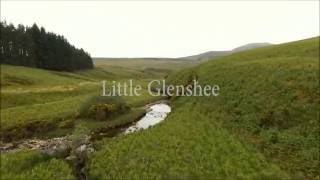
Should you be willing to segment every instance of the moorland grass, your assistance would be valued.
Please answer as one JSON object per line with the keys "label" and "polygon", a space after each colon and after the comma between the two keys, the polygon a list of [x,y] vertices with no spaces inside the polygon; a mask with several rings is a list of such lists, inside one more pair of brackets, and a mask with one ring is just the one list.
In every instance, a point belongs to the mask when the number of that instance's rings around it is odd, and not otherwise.
{"label": "moorland grass", "polygon": [[[169,76],[166,83],[176,85],[186,85],[196,78],[201,85],[219,85],[221,90],[218,97],[172,97],[172,112],[165,121],[150,129],[114,138],[106,138],[98,143],[96,152],[89,158],[87,167],[89,179],[174,179],[179,178],[188,179],[226,179],[286,179],[290,178],[303,179],[309,178],[314,179],[319,178],[319,108],[319,37],[307,40],[273,46],[242,52],[203,63],[198,66],[182,70]],[[100,92],[99,83],[102,79],[124,81],[130,78],[145,86],[150,78],[160,78],[172,71],[189,65],[153,62],[148,65],[143,65],[146,61],[142,60],[136,64],[127,61],[117,62],[101,62],[96,69],[71,73],[46,71],[29,68],[1,65],[1,93],[6,99],[1,102],[1,131],[17,126],[16,133],[22,132],[19,126],[42,122],[55,125],[68,114],[74,114],[89,96]],[[2,155],[1,174],[11,179],[37,179],[40,175],[49,179],[63,177],[74,178],[68,166],[62,161],[43,156],[34,151],[20,151]],[[81,136],[103,126],[116,126],[130,122],[143,114],[143,110],[138,107],[156,99],[143,90],[143,95],[138,97],[123,97],[124,101],[132,108],[131,112],[106,121],[97,121],[90,119],[78,119],[73,122],[74,128],[72,135]],[[17,162],[23,162],[16,169],[12,168]],[[81,88],[86,83],[91,85]],[[25,100],[17,100],[26,96]]]}
{"label": "moorland grass", "polygon": [[13,152],[1,154],[1,179],[19,180],[22,179],[28,180],[43,179],[52,180],[61,179],[72,180],[76,178],[73,174],[72,167],[62,160],[57,159],[41,154],[40,152],[27,150],[23,150],[18,152]]}
{"label": "moorland grass", "polygon": [[195,76],[201,85],[211,85],[218,84],[221,90],[219,97],[175,97],[173,104],[173,111],[165,121],[153,128],[115,139],[107,139],[102,142],[99,150],[93,154],[88,165],[89,174],[93,179],[106,178],[152,179],[189,178],[212,178],[219,179],[224,178],[239,179],[285,179],[290,178],[303,179],[308,178],[315,179],[319,178],[319,55],[319,37],[286,44],[267,47],[238,53],[201,64],[197,67],[183,70],[168,77],[167,83],[187,85]]}
{"label": "moorland grass", "polygon": [[[169,71],[165,70],[158,71],[154,73],[150,70],[144,70],[144,67],[132,69],[127,67],[101,67],[99,66],[92,70],[79,71],[73,72],[61,72],[51,71],[19,66],[1,65],[1,138],[5,141],[10,141],[22,138],[36,137],[47,138],[58,137],[68,135],[72,140],[83,137],[100,128],[111,128],[131,123],[144,114],[145,110],[141,108],[145,103],[154,101],[155,99],[147,94],[145,90],[141,93],[144,95],[137,97],[125,97],[124,101],[131,107],[131,111],[108,119],[104,121],[99,121],[92,119],[87,119],[75,118],[75,115],[79,113],[79,108],[89,101],[88,99],[101,93],[101,80],[108,80],[108,84],[114,80],[121,82],[130,78],[134,79],[134,83],[145,86],[148,78],[154,77],[161,78]],[[58,160],[42,155],[36,151],[25,150],[1,154],[1,178],[8,179],[74,179],[74,176],[63,160]]]}
{"label": "moorland grass", "polygon": [[268,163],[266,159],[260,154],[240,143],[237,138],[232,136],[217,123],[213,122],[205,116],[195,111],[193,102],[185,102],[183,106],[177,107],[173,103],[174,110],[164,122],[153,128],[133,134],[123,136],[116,139],[107,139],[103,141],[100,149],[91,158],[88,166],[91,179],[98,179],[102,177],[106,179],[175,179],[216,178],[220,179],[225,178],[238,178],[242,179],[267,178],[284,178],[288,176],[276,166]]}
{"label": "moorland grass", "polygon": [[[135,84],[139,84],[146,86],[147,80],[142,78],[150,78],[148,73],[143,72],[143,66],[139,69],[132,69],[130,68],[126,71],[117,71],[119,69],[98,67],[92,70],[79,71],[73,72],[62,72],[50,71],[26,67],[19,66],[1,65],[1,135],[8,140],[24,137],[29,137],[33,134],[45,133],[61,126],[58,124],[72,124],[70,118],[78,112],[80,106],[87,101],[87,99],[93,95],[97,95],[101,94],[101,80],[107,80],[109,84],[114,80],[119,82],[124,81],[130,76]],[[125,101],[129,106],[134,107],[142,106],[147,102],[154,100],[144,89],[141,96],[125,97]],[[163,75],[167,72],[158,73],[158,78]]]}

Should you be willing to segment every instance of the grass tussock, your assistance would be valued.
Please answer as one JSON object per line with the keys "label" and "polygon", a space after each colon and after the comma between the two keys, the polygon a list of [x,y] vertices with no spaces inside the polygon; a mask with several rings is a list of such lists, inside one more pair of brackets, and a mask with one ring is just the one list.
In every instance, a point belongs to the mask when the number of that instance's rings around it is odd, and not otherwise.
{"label": "grass tussock", "polygon": [[100,96],[93,96],[86,101],[86,102],[81,105],[79,112],[79,116],[83,118],[87,118],[99,120],[105,120],[109,118],[109,119],[118,115],[123,114],[131,110],[130,109],[130,108],[121,97],[115,96],[116,97],[110,96],[102,96],[98,95]]}

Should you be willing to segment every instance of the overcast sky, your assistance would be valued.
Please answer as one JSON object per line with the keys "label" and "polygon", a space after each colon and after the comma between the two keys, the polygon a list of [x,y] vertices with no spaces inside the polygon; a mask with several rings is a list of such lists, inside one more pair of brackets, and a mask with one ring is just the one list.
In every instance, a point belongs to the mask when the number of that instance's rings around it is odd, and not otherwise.
{"label": "overcast sky", "polygon": [[16,25],[20,23],[31,26],[35,22],[49,31],[64,35],[74,46],[83,48],[94,57],[178,57],[196,54],[212,50],[228,50],[247,43],[258,42],[280,43],[312,37],[319,35],[319,1],[279,1],[271,1],[267,2],[261,1],[225,1],[170,1],[68,1],[1,1],[1,19]]}

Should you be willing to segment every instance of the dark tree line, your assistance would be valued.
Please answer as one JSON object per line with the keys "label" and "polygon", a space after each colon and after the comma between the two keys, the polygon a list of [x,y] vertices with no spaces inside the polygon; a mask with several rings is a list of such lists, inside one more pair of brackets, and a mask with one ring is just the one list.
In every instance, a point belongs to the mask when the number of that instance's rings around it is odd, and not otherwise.
{"label": "dark tree line", "polygon": [[20,24],[16,28],[11,24],[8,25],[6,22],[0,22],[1,33],[0,42],[0,63],[15,65],[18,65],[34,67],[52,70],[65,71],[70,71],[93,68],[93,63],[89,54],[82,49],[78,49],[72,45],[62,36],[51,32],[47,32],[42,26],[40,30],[36,24],[31,27],[26,27]]}

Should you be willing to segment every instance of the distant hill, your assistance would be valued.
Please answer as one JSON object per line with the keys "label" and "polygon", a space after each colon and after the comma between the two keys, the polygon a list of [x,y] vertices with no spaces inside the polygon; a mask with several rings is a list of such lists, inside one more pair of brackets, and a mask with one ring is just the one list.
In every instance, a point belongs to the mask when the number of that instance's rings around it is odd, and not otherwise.
{"label": "distant hill", "polygon": [[180,58],[182,59],[196,61],[200,60],[203,61],[211,59],[217,57],[224,56],[232,53],[230,52],[232,51],[210,51],[196,55],[184,57]]}
{"label": "distant hill", "polygon": [[182,60],[184,59],[174,58],[158,58],[148,57],[144,57],[138,58],[140,57],[134,58],[129,58],[123,57],[125,58],[120,58],[104,57],[94,57],[92,58],[94,61],[105,60],[121,60],[119,61],[124,60],[124,61],[131,60],[142,60],[157,61],[169,61]]}
{"label": "distant hill", "polygon": [[251,44],[247,44],[236,48],[231,51],[233,52],[238,52],[252,49],[259,48],[272,45],[271,43],[249,43]]}
{"label": "distant hill", "polygon": [[251,43],[236,48],[231,50],[221,51],[210,51],[203,53],[195,55],[177,58],[160,58],[148,57],[144,57],[138,58],[140,57],[134,58],[117,58],[99,57],[95,57],[94,56],[93,61],[97,62],[98,61],[103,61],[107,60],[112,61],[116,60],[123,61],[174,61],[178,62],[195,61],[205,61],[219,57],[231,54],[237,52],[253,49],[268,46],[273,44],[267,43]]}
{"label": "distant hill", "polygon": [[195,55],[184,57],[179,58],[182,59],[194,61],[205,61],[219,57],[231,54],[237,52],[253,49],[268,46],[273,44],[267,43],[250,43],[236,48],[228,51],[210,51],[196,55]]}

